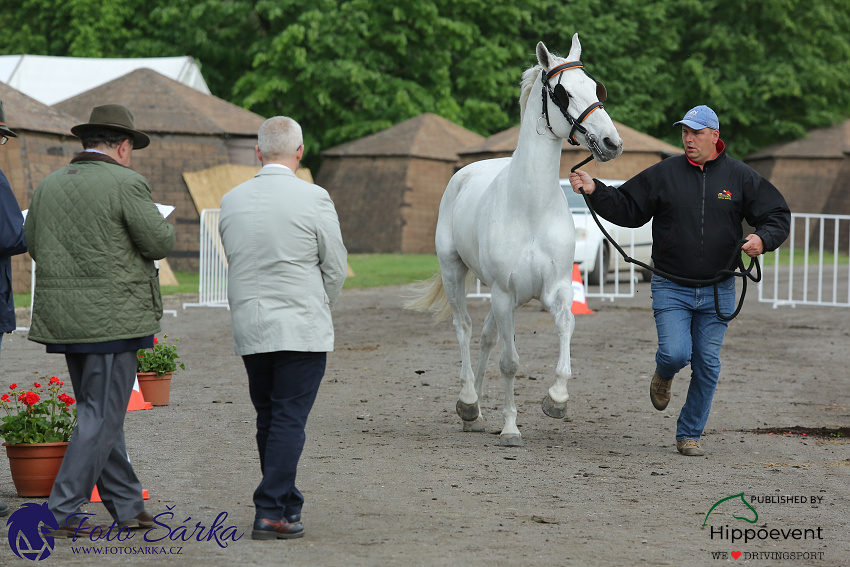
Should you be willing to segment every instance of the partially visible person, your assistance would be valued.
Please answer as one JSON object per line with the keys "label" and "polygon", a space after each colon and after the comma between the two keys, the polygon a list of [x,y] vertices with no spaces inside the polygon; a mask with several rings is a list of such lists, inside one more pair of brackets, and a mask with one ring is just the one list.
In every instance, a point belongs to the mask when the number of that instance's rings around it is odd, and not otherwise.
{"label": "partially visible person", "polygon": [[[754,230],[740,249],[751,258],[775,249],[789,236],[790,212],[783,196],[770,182],[744,163],[727,156],[716,112],[703,104],[690,110],[680,122],[684,154],[666,159],[644,170],[618,188],[610,187],[581,170],[571,173],[569,178],[574,191],[584,190],[599,215],[620,226],[639,227],[652,219],[653,244],[652,259],[657,269],[676,277],[676,281],[653,274],[651,288],[658,339],[655,370],[650,386],[650,400],[657,410],[664,410],[670,401],[672,381],[678,371],[690,364],[691,378],[686,400],[677,422],[676,449],[685,456],[705,455],[700,440],[706,424],[720,373],[720,352],[729,321],[719,318],[715,308],[714,286],[682,282],[686,280],[709,280],[726,268],[742,240],[744,219]],[[735,276],[716,284],[720,313],[729,316],[735,308]]]}
{"label": "partially visible person", "polygon": [[62,537],[88,535],[97,527],[79,515],[96,485],[104,505],[119,526],[131,529],[154,527],[153,516],[144,508],[141,485],[130,462],[124,440],[124,419],[135,380],[137,350],[154,346],[154,335],[159,331],[162,306],[156,261],[170,253],[175,240],[173,227],[159,213],[146,180],[130,168],[132,153],[149,146],[149,136],[135,129],[132,113],[122,105],[110,104],[93,108],[89,122],[75,126],[70,131],[80,139],[85,150],[73,157],[69,165],[47,176],[35,191],[25,225],[29,251],[36,262],[35,298],[29,340],[45,344],[48,353],[64,353],[77,401],[77,424],[47,503],[61,528],[51,535]]}
{"label": "partially visible person", "polygon": [[[0,345],[4,334],[10,333],[16,329],[16,322],[11,271],[11,256],[21,254],[27,251],[27,245],[24,230],[24,217],[5,174],[0,169]],[[0,145],[5,145],[9,139],[18,136],[7,125],[2,101],[0,101]],[[0,517],[10,514],[10,508],[4,503],[0,501]]]}
{"label": "partially visible person", "polygon": [[305,534],[301,516],[304,499],[295,484],[298,463],[305,443],[305,426],[325,372],[327,352],[333,351],[334,335],[331,312],[346,278],[346,253],[334,205],[325,189],[300,179],[295,174],[304,152],[302,129],[292,118],[278,116],[268,119],[259,129],[256,153],[263,167],[254,178],[236,187],[222,198],[219,228],[228,263],[228,298],[232,317],[235,352],[242,357],[247,373],[250,396],[257,413],[257,439],[262,479],[254,493],[255,515],[252,539],[288,539],[301,537]]}

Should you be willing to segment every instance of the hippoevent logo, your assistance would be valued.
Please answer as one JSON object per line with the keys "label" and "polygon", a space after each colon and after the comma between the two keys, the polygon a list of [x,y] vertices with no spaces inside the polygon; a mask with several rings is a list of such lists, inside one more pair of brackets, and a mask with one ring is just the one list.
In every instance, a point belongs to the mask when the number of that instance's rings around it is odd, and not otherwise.
{"label": "hippoevent logo", "polygon": [[[238,541],[245,535],[234,526],[226,524],[228,512],[221,512],[210,524],[188,516],[182,521],[175,522],[174,506],[166,506],[167,511],[154,516],[154,526],[146,530],[131,531],[128,526],[119,527],[114,520],[110,526],[93,528],[90,533],[78,533],[84,522],[95,514],[83,513],[73,514],[66,519],[64,527],[69,528],[72,542],[80,542],[87,545],[71,547],[72,554],[99,555],[158,555],[163,554],[182,555],[182,546],[175,545],[189,542],[214,543],[221,548],[227,548],[229,543]],[[51,534],[61,527],[46,504],[26,503],[8,517],[7,525],[10,549],[20,558],[35,561],[44,561],[54,552],[55,539]],[[131,541],[138,536],[141,541]]]}
{"label": "hippoevent logo", "polygon": [[742,547],[748,544],[765,541],[809,544],[824,540],[823,527],[782,526],[768,527],[768,524],[756,525],[759,520],[759,514],[755,505],[794,505],[807,504],[820,505],[825,497],[816,495],[781,495],[747,496],[742,492],[719,499],[709,509],[702,523],[702,530],[708,526],[710,539],[714,542],[721,542],[731,546],[732,550],[716,551],[711,552],[712,558],[726,560],[730,557],[735,560],[743,557],[745,561],[754,560],[802,560],[823,559],[824,551],[740,551]]}
{"label": "hippoevent logo", "polygon": [[732,200],[732,194],[729,190],[725,190],[718,193],[717,198],[723,200]]}

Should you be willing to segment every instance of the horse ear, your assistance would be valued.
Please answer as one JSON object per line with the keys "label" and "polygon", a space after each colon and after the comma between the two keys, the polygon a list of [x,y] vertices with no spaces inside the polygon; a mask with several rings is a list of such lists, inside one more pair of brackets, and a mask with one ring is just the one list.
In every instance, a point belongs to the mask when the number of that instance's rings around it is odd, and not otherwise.
{"label": "horse ear", "polygon": [[568,60],[572,61],[576,61],[580,60],[581,56],[581,45],[579,39],[578,33],[575,33],[572,39],[572,42]]}
{"label": "horse ear", "polygon": [[551,63],[550,54],[548,50],[542,41],[537,44],[536,51],[537,58],[539,64],[547,71],[552,67]]}

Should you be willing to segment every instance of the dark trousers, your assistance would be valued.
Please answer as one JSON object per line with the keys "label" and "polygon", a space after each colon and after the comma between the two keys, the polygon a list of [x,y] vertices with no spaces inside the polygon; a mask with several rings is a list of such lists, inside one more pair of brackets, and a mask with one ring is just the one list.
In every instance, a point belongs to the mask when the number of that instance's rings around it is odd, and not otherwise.
{"label": "dark trousers", "polygon": [[[129,520],[144,510],[141,485],[128,458],[123,429],[125,417],[136,374],[136,350],[114,354],[66,354],[66,360],[76,399],[78,424],[72,436],[49,498],[49,506],[60,525],[64,526],[67,517],[80,511],[81,507],[89,502],[95,484],[107,510],[118,521]],[[78,524],[82,517],[71,519],[74,525]]]}
{"label": "dark trousers", "polygon": [[315,400],[325,371],[327,353],[280,351],[242,356],[248,375],[250,396],[257,413],[257,432],[256,436],[263,479],[254,493],[255,517],[276,520],[300,513],[304,500],[302,495],[295,485],[297,467],[306,440],[305,429],[307,419]]}

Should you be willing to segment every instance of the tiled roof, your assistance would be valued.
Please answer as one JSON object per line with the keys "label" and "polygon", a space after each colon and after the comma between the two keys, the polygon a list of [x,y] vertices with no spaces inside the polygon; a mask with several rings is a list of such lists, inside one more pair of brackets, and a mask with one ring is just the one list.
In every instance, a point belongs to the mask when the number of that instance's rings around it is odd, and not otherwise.
{"label": "tiled roof", "polygon": [[56,104],[54,107],[75,117],[81,122],[87,122],[92,108],[101,104],[115,103],[124,105],[133,112],[136,128],[147,133],[168,133],[255,136],[264,118],[254,113],[216,97],[202,93],[149,69],[139,69],[79,95]]}
{"label": "tiled roof", "polygon": [[[663,141],[638,131],[621,123],[613,121],[623,141],[624,152],[663,152],[677,154],[683,153],[682,148],[674,146]],[[514,127],[495,134],[489,137],[480,144],[468,148],[458,153],[465,154],[494,153],[511,153],[515,150],[519,137],[520,125]],[[565,140],[563,150],[587,151],[582,147],[570,146]]]}
{"label": "tiled roof", "polygon": [[402,156],[451,161],[455,161],[463,149],[481,142],[483,137],[432,113],[424,113],[378,133],[333,147],[323,152],[323,156]]}
{"label": "tiled roof", "polygon": [[791,158],[841,158],[846,154],[850,153],[850,119],[831,127],[810,130],[804,138],[785,143],[773,144],[747,156],[746,161],[761,159],[778,158],[782,157]]}
{"label": "tiled roof", "polygon": [[77,122],[73,117],[39,102],[4,83],[0,82],[0,100],[3,101],[7,124],[14,132],[25,131],[43,132],[71,136],[70,130]]}

